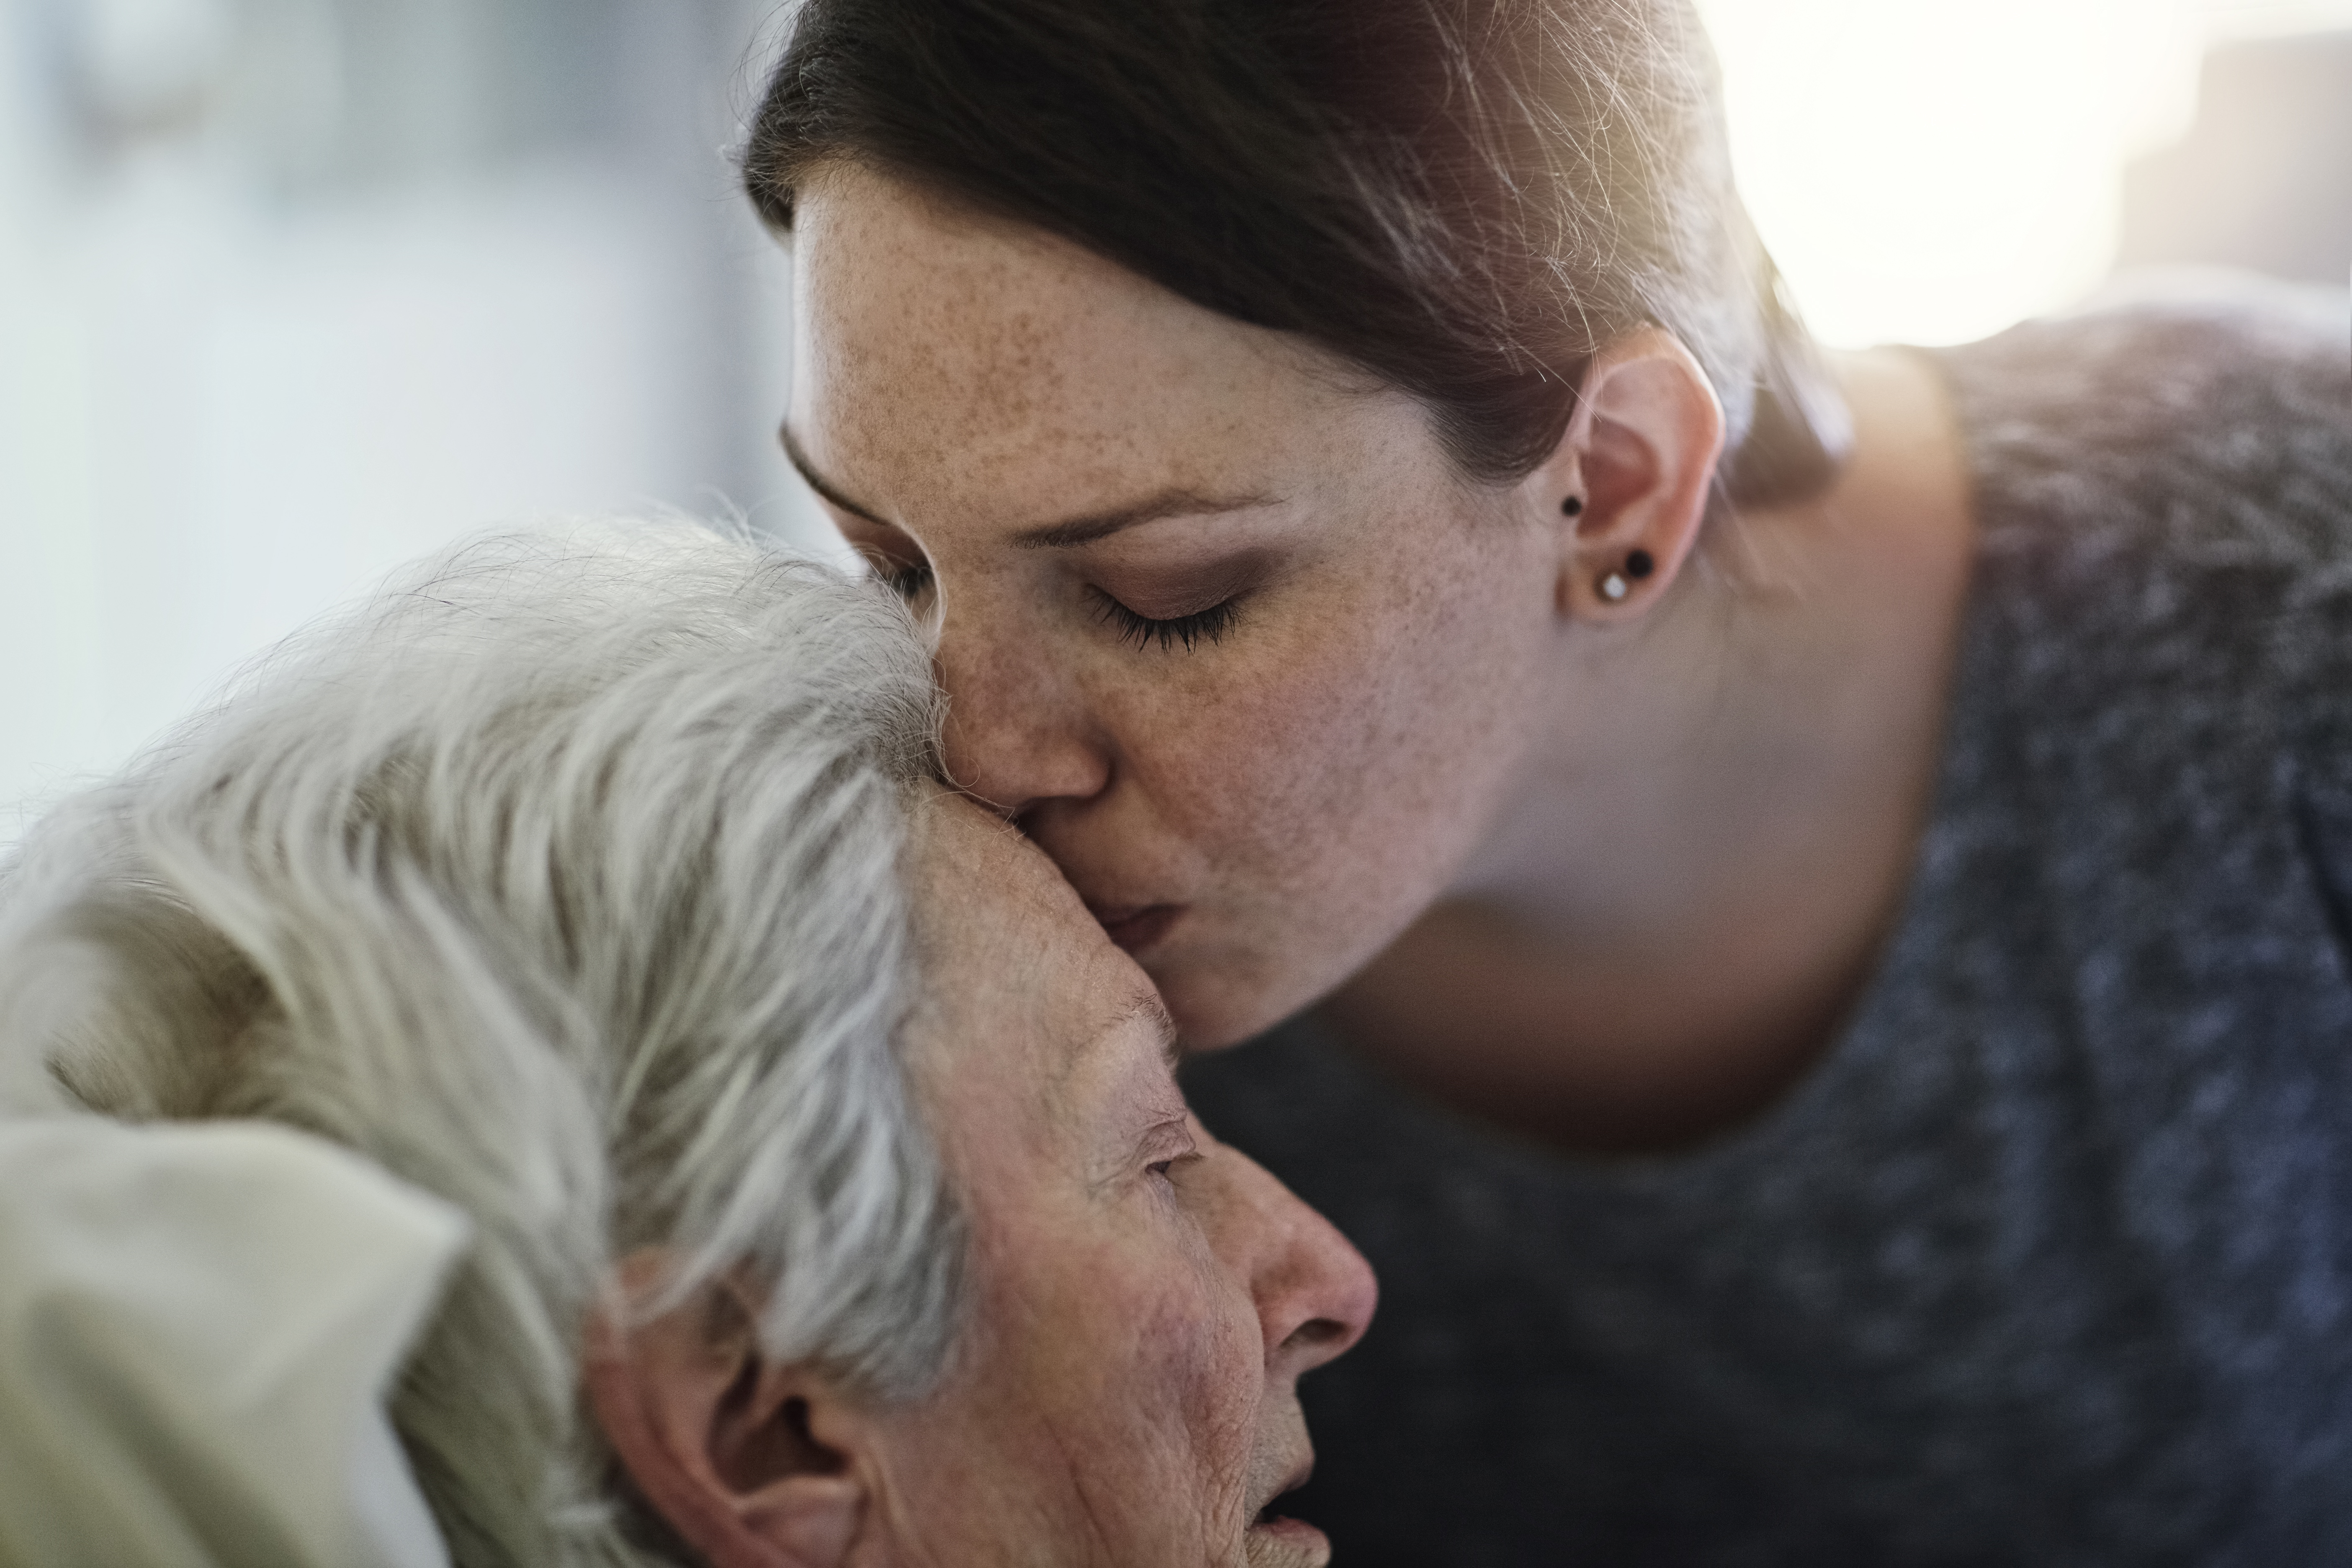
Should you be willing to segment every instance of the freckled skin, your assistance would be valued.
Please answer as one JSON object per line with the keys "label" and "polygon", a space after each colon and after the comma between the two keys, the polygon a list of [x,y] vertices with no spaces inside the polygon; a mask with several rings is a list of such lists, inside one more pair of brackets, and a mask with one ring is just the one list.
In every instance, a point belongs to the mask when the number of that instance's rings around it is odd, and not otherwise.
{"label": "freckled skin", "polygon": [[[1410,1089],[1565,1149],[1624,1152],[1688,1146],[1769,1105],[1826,1047],[1898,911],[1930,802],[1974,540],[1961,442],[1936,371],[1900,350],[1834,358],[1855,438],[1840,477],[1822,495],[1708,523],[1726,416],[1702,367],[1669,332],[1646,327],[1599,346],[1561,443],[1517,482],[1485,488],[1462,479],[1417,405],[1312,346],[1220,316],[1041,232],[976,215],[885,175],[839,165],[803,184],[793,235],[800,371],[786,424],[846,538],[885,562],[934,630],[953,777],[1028,832],[1159,984],[1192,1048],[1231,1045],[1318,997],[1341,1038]],[[1620,576],[1638,549],[1653,570]]]}
{"label": "freckled skin", "polygon": [[1131,1015],[1150,988],[1036,850],[965,801],[945,797],[926,811],[911,857],[929,1002],[909,1029],[910,1058],[972,1226],[971,1328],[944,1389],[905,1412],[882,1414],[877,1526],[866,1534],[872,1563],[1131,1568],[1319,1568],[1328,1551],[1316,1535],[1250,1528],[1260,1508],[1297,1480],[1309,1456],[1296,1380],[1353,1343],[1373,1310],[1372,1277],[1354,1248],[1259,1167],[1189,1121],[1157,1026]]}
{"label": "freckled skin", "polygon": [[[1522,760],[1557,633],[1558,534],[1499,493],[1465,485],[1441,456],[1419,405],[1285,338],[1218,318],[1060,240],[959,212],[880,176],[846,168],[824,172],[803,191],[794,237],[801,359],[789,422],[812,466],[878,522],[835,511],[852,541],[927,563],[954,777],[1016,817],[1094,908],[1181,904],[1179,923],[1139,956],[1195,1047],[1229,1044],[1328,990],[1407,925],[1466,858]],[[1110,581],[1131,597],[1152,593],[1242,542],[1265,545],[1275,563],[1238,601],[1229,632],[1191,650],[1119,643],[1086,590]],[[1076,551],[1015,551],[1008,536],[1161,486],[1275,497],[1268,508],[1223,517],[1170,519]]]}

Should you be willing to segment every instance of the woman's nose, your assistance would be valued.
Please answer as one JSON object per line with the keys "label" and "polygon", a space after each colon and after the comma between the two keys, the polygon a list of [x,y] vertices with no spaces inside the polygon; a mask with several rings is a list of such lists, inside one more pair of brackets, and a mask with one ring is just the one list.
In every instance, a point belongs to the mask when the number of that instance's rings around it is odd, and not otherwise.
{"label": "woman's nose", "polygon": [[1110,772],[1108,751],[1074,682],[1043,653],[1033,636],[995,637],[981,625],[959,625],[951,615],[941,625],[934,654],[936,673],[948,700],[942,740],[950,782],[1002,812],[1017,817],[1047,799],[1092,797],[1108,784]]}
{"label": "woman's nose", "polygon": [[1362,1255],[1326,1219],[1241,1152],[1221,1147],[1219,1156],[1236,1162],[1235,1177],[1243,1200],[1233,1211],[1249,1234],[1233,1238],[1247,1256],[1252,1292],[1263,1329],[1270,1374],[1291,1380],[1338,1357],[1360,1340],[1373,1317],[1378,1297],[1377,1279]]}

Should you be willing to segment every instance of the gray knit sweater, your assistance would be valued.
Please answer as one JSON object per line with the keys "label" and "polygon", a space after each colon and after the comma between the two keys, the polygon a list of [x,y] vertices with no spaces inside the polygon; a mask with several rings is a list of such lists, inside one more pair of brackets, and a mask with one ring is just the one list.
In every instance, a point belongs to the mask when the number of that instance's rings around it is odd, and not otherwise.
{"label": "gray knit sweater", "polygon": [[1763,1119],[1694,1157],[1605,1164],[1565,1162],[1490,1136],[1408,1100],[1297,1024],[1188,1072],[1202,1115],[1339,1223],[1380,1270],[1384,1301],[1362,1347],[1306,1386],[1321,1465],[1297,1511],[1331,1530],[1342,1568],[1598,1564],[2352,1564],[2352,332],[2341,295],[2133,306],[2028,327],[1940,355],[1970,447],[1982,535],[1937,801],[1900,925],[1844,1038]]}

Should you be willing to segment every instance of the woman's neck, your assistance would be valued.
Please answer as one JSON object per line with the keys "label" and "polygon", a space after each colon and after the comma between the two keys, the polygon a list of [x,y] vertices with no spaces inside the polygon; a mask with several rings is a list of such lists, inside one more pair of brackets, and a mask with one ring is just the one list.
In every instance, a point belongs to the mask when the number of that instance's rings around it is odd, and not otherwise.
{"label": "woman's neck", "polygon": [[1931,367],[1915,356],[1884,352],[1841,363],[1858,432],[1851,464],[1825,499],[1732,521],[1652,617],[1625,631],[1565,633],[1559,700],[1495,826],[1446,899],[1327,1005],[1328,1016],[1358,1048],[1432,1097],[1563,1147],[1601,1152],[1685,1146],[1738,1124],[1773,1100],[1825,1047],[1866,979],[1899,908],[1932,798],[1973,540],[1958,439]]}

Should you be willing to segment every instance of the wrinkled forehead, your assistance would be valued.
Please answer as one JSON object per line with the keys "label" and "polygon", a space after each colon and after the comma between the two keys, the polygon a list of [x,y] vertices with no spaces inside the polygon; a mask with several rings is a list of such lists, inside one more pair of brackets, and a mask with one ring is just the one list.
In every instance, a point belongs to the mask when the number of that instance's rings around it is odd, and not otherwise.
{"label": "wrinkled forehead", "polygon": [[910,840],[908,874],[923,994],[915,1027],[926,1073],[953,1083],[952,1100],[989,1099],[1003,1115],[1026,1102],[1056,1121],[1090,1114],[1110,1081],[1132,1070],[1139,1055],[1148,1066],[1172,1062],[1173,1026],[1148,978],[1108,941],[1050,859],[1019,834],[967,800],[941,792],[919,807]]}

